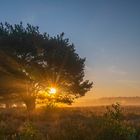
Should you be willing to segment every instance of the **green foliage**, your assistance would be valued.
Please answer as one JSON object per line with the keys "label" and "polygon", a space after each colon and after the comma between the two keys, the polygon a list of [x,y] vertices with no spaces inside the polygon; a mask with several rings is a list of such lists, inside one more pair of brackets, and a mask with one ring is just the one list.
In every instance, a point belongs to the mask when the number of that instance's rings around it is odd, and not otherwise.
{"label": "green foliage", "polygon": [[97,140],[136,140],[136,130],[133,128],[125,124],[126,123],[110,120],[103,120],[102,124],[99,129],[99,132],[97,136]]}
{"label": "green foliage", "polygon": [[121,121],[123,119],[123,115],[122,110],[119,103],[115,103],[117,104],[112,104],[111,107],[107,107],[107,111],[104,115],[105,117],[112,120]]}
{"label": "green foliage", "polygon": [[33,126],[31,122],[25,122],[25,123],[21,129],[18,138],[19,136],[20,140],[38,140],[43,139],[42,136],[37,129]]}
{"label": "green foliage", "polygon": [[107,107],[107,112],[104,114],[101,125],[100,126],[99,132],[97,136],[97,140],[136,140],[136,130],[130,126],[125,123],[122,118],[123,118],[122,115],[123,117],[122,111],[119,104],[117,102],[115,105],[114,103],[111,107]]}

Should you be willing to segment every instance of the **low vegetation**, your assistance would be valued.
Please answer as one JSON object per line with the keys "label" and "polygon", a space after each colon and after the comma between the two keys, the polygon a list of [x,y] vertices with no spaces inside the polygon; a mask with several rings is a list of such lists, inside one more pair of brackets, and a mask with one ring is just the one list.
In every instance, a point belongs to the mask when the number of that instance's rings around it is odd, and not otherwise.
{"label": "low vegetation", "polygon": [[119,104],[116,104],[111,106],[104,110],[102,109],[105,107],[83,108],[49,108],[37,109],[29,115],[26,110],[17,108],[7,109],[1,109],[0,114],[0,140],[140,140],[140,127],[138,123],[135,122],[140,118],[140,114],[130,114],[123,108],[121,108]]}

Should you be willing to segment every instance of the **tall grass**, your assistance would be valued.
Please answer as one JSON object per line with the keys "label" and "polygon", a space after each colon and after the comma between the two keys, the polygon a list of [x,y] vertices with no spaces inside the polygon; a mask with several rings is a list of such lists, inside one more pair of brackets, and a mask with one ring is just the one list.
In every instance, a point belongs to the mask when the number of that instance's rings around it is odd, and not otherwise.
{"label": "tall grass", "polygon": [[[140,130],[140,126],[133,123],[133,120],[130,121],[128,115],[123,114],[123,111],[119,105],[116,104],[109,107],[104,112],[100,113],[98,109],[97,114],[94,108],[55,108],[39,109],[34,112],[29,116],[25,110],[20,109],[0,110],[0,140],[139,140]],[[139,118],[140,116],[136,116]],[[131,116],[132,118],[132,113]]]}

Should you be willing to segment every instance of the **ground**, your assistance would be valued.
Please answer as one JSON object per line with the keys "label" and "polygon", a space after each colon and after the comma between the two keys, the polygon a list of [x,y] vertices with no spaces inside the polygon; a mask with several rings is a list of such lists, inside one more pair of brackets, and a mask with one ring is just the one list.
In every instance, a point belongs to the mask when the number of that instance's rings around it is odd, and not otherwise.
{"label": "ground", "polygon": [[74,107],[68,108],[70,107],[64,108],[50,108],[36,109],[33,113],[28,113],[26,110],[21,108],[3,109],[0,110],[0,140],[114,140],[111,138],[117,135],[118,139],[116,140],[132,140],[139,139],[140,133],[140,106],[128,106],[122,107],[123,119],[119,121],[111,119],[112,118],[107,119],[104,115],[106,111],[106,107],[104,106],[97,107],[77,107],[79,108]]}

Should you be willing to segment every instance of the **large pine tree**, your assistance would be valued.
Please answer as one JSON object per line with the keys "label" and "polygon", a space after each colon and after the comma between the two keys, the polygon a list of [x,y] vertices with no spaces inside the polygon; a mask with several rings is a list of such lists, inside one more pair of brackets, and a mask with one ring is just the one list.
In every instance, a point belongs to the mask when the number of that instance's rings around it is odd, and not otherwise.
{"label": "large pine tree", "polygon": [[75,51],[74,45],[69,42],[69,40],[64,38],[64,33],[60,34],[55,37],[51,37],[46,33],[40,33],[38,27],[33,26],[29,24],[25,27],[21,24],[23,23],[12,25],[5,23],[5,24],[1,23],[0,26],[0,99],[5,100],[10,97],[11,100],[16,98],[16,99],[25,103],[29,111],[35,108],[36,100],[39,98],[43,99],[51,96],[41,96],[45,93],[48,95],[48,89],[51,87],[57,87],[57,93],[53,97],[53,101],[57,102],[61,102],[71,104],[74,100],[74,99],[85,95],[86,92],[89,91],[92,86],[92,82],[84,79],[85,58],[80,58],[78,54]]}

